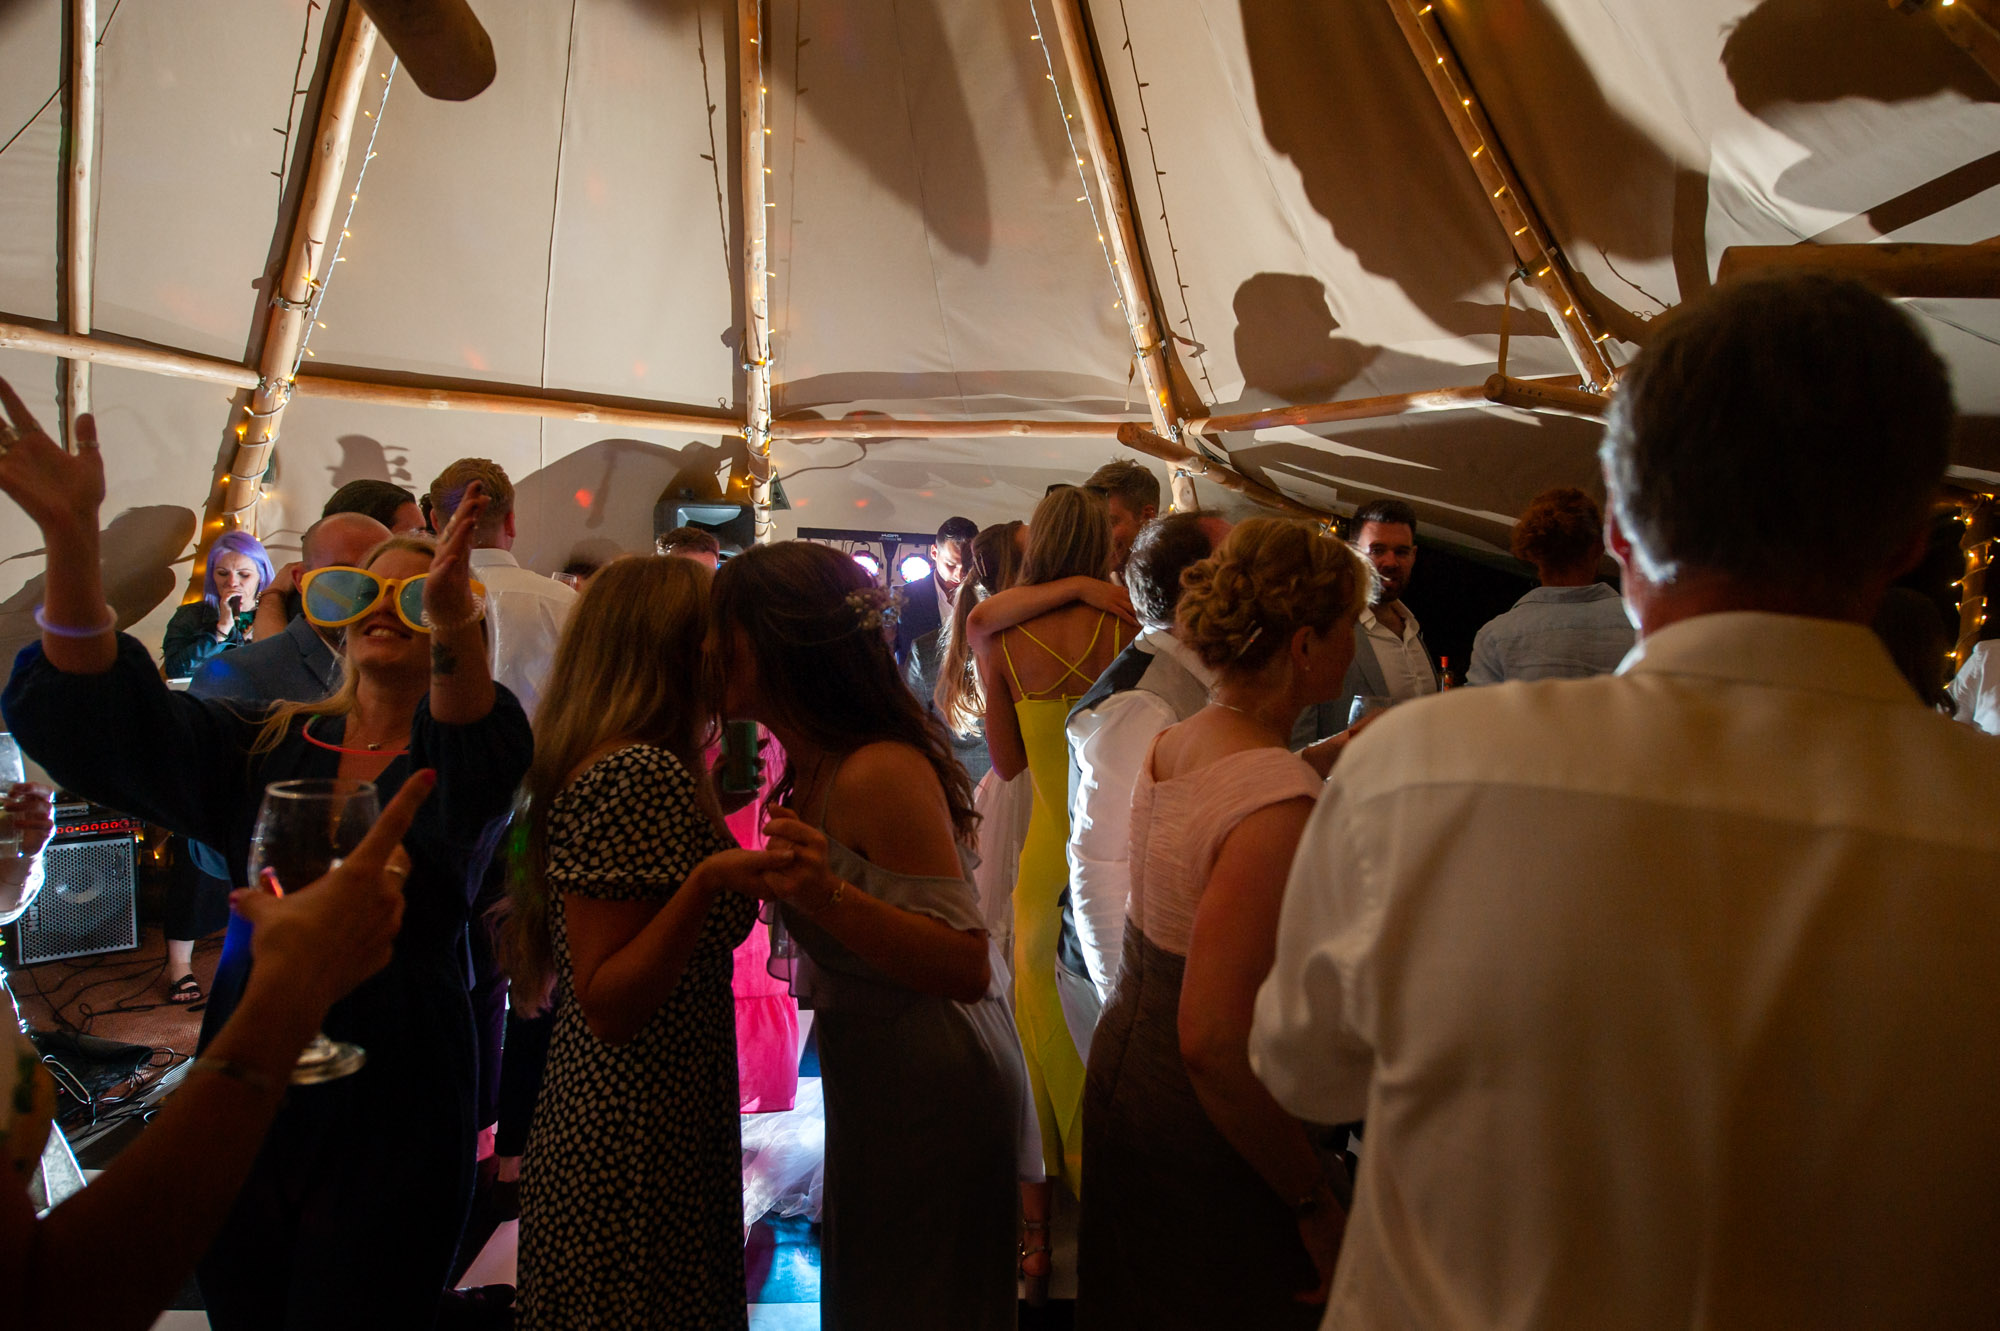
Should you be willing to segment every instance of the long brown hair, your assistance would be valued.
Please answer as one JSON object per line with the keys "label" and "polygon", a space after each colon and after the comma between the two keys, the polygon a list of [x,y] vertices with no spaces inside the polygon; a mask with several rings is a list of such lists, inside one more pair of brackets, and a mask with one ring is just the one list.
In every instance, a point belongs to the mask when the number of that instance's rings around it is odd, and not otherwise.
{"label": "long brown hair", "polygon": [[709,627],[709,571],[695,561],[652,556],[614,561],[591,578],[568,617],[537,715],[535,756],[526,780],[526,850],[510,872],[508,899],[500,913],[499,950],[504,968],[521,993],[545,1005],[555,976],[549,922],[552,899],[545,879],[549,808],[585,760],[611,741],[626,739],[651,744],[673,754],[696,782],[700,803],[718,827],[722,816],[707,781],[702,751],[712,729],[703,658]]}
{"label": "long brown hair", "polygon": [[1113,550],[1106,500],[1081,487],[1067,486],[1050,491],[1038,504],[1031,517],[1029,543],[1019,580],[1024,585],[1037,585],[1073,576],[1108,578]]}
{"label": "long brown hair", "polygon": [[967,626],[972,610],[987,596],[1012,586],[1018,578],[1023,556],[1018,535],[1024,524],[1017,519],[982,529],[972,541],[970,567],[954,602],[949,648],[938,672],[932,700],[947,726],[957,734],[968,737],[976,733],[985,709],[984,691],[972,657]]}
{"label": "long brown hair", "polygon": [[[714,581],[713,614],[718,630],[743,629],[753,655],[758,685],[776,718],[828,753],[843,755],[878,741],[901,742],[924,753],[944,790],[957,841],[970,847],[977,824],[970,779],[951,753],[946,732],[903,683],[882,630],[879,589],[851,558],[827,546],[792,541],[754,547],[724,564]],[[770,799],[784,804],[797,778],[788,757],[786,769]]]}
{"label": "long brown hair", "polygon": [[[327,698],[305,702],[281,702],[270,706],[250,750],[252,755],[269,753],[282,741],[295,718],[344,717],[353,712],[359,685],[359,673],[349,661],[343,644],[341,682],[339,688]],[[421,533],[394,535],[369,550],[359,567],[370,568],[386,554],[396,551],[410,551],[434,557],[436,542],[430,535]]]}

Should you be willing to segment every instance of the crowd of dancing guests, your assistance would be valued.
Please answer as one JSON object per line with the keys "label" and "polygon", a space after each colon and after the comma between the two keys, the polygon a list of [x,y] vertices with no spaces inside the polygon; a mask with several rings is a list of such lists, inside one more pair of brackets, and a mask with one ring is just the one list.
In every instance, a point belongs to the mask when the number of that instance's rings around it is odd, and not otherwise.
{"label": "crowd of dancing guests", "polygon": [[[280,899],[238,892],[193,1074],[137,1149],[42,1222],[14,1196],[0,1215],[0,1287],[28,1291],[29,1325],[52,1324],[91,1238],[158,1220],[150,1246],[118,1252],[121,1323],[138,1326],[194,1262],[214,1326],[428,1325],[453,1268],[472,1186],[475,1136],[519,1082],[519,1327],[743,1326],[741,949],[814,1014],[827,1113],[821,1308],[826,1327],[1005,1328],[1049,1287],[1057,1190],[1077,1199],[1076,1322],[1085,1327],[1987,1324],[2000,1303],[2000,1080],[1983,1054],[2000,1036],[2000,754],[1868,629],[1922,549],[1953,417],[1944,371],[1907,318],[1858,286],[1799,278],[1728,285],[1667,321],[1622,383],[1602,450],[1609,516],[1578,489],[1539,495],[1514,532],[1541,584],[1478,635],[1469,687],[1449,694],[1402,594],[1416,566],[1417,514],[1393,499],[1360,508],[1346,536],[1293,520],[1160,512],[1157,480],[1128,461],[1051,489],[1024,521],[940,529],[930,578],[893,592],[833,547],[782,541],[727,557],[695,528],[548,591],[512,561],[512,488],[492,463],[454,463],[427,495],[435,538],[329,513],[282,574],[251,545],[223,547],[174,642],[226,662],[242,621],[303,593],[295,654],[327,653],[332,692],[290,699],[177,693],[106,609],[96,550],[103,467],[87,417],[75,457],[49,442],[9,390],[0,486],[41,525],[50,555],[40,645],[23,652],[3,701],[12,732],[64,787],[200,841],[240,885],[260,791],[288,776],[366,777],[391,798],[373,838],[324,882]],[[365,1074],[284,1094],[290,1060],[315,1027],[368,1049]],[[755,727],[763,782],[730,780],[721,723]]]}

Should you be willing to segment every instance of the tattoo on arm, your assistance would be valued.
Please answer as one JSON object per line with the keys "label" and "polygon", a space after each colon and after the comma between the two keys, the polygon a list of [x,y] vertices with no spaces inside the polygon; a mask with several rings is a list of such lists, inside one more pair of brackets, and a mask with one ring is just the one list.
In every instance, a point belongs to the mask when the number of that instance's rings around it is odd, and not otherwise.
{"label": "tattoo on arm", "polygon": [[446,644],[434,641],[432,645],[431,660],[431,673],[437,677],[448,677],[455,673],[458,665],[458,655]]}

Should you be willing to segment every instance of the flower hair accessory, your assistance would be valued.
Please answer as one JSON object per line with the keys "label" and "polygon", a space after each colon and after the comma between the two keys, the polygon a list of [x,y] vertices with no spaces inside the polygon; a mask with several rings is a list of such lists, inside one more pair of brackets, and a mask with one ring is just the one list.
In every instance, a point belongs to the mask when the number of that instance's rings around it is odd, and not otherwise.
{"label": "flower hair accessory", "polygon": [[855,627],[863,631],[878,632],[885,627],[894,627],[899,621],[905,597],[903,591],[869,588],[851,593],[845,598],[845,603],[855,616]]}

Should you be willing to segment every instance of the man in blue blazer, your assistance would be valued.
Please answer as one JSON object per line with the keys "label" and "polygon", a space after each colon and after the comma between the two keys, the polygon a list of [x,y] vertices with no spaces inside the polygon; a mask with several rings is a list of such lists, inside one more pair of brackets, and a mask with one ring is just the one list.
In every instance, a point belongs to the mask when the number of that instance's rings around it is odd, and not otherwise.
{"label": "man in blue blazer", "polygon": [[938,632],[950,618],[953,600],[969,569],[971,542],[978,532],[978,526],[966,517],[952,516],[942,524],[928,553],[933,573],[903,586],[904,600],[897,622],[895,656],[899,665],[907,666],[916,640]]}

